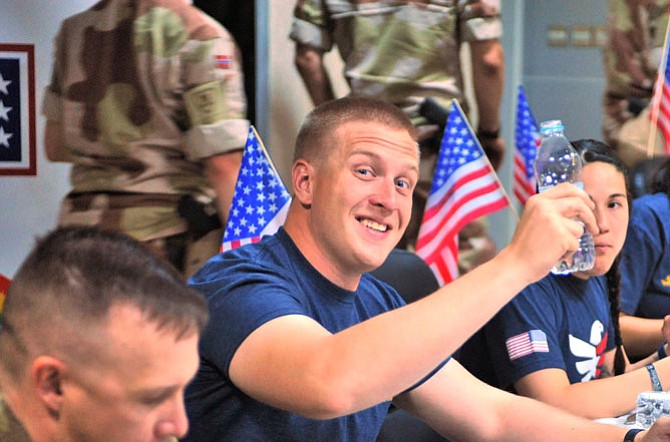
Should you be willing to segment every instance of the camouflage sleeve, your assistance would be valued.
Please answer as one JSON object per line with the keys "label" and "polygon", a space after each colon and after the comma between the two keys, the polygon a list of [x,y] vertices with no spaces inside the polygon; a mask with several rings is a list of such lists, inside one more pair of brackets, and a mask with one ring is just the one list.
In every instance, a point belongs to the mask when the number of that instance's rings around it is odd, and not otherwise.
{"label": "camouflage sleeve", "polygon": [[42,106],[42,114],[49,120],[55,122],[60,122],[61,118],[60,109],[60,99],[62,88],[61,80],[62,76],[61,70],[63,66],[63,62],[64,58],[62,45],[64,28],[63,25],[54,39],[54,47],[52,73],[50,83],[44,90]]}
{"label": "camouflage sleeve", "polygon": [[474,41],[496,39],[501,37],[503,32],[502,21],[500,13],[500,0],[459,0],[459,20],[461,32],[461,41]]}
{"label": "camouflage sleeve", "polygon": [[323,2],[318,0],[297,0],[294,12],[289,38],[297,43],[305,44],[322,50],[326,52],[330,51],[334,45],[331,33],[332,28],[330,19],[324,9]]}
{"label": "camouflage sleeve", "polygon": [[244,94],[240,53],[233,39],[226,33],[213,40],[195,42],[183,63],[185,77],[188,89],[183,96],[191,124],[186,136],[185,150],[189,159],[197,160],[244,147],[250,123],[246,118],[246,98]]}

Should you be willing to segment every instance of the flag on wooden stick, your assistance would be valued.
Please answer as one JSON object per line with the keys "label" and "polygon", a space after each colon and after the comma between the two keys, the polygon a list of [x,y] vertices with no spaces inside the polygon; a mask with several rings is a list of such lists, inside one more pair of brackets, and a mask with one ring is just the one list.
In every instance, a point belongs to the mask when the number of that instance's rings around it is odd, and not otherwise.
{"label": "flag on wooden stick", "polygon": [[468,223],[478,218],[492,213],[509,205],[509,199],[467,120],[458,102],[454,99],[447,121],[429,196],[426,205],[416,244],[416,252],[430,267],[442,286],[458,277],[458,232]]}

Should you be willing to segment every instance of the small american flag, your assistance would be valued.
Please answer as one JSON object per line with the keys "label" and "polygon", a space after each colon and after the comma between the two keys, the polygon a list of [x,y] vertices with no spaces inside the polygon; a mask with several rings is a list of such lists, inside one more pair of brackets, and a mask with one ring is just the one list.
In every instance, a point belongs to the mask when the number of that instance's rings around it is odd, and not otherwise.
{"label": "small american flag", "polygon": [[508,206],[509,200],[457,101],[454,99],[448,118],[430,191],[419,232],[415,251],[430,267],[441,285],[446,284],[458,277],[458,233],[467,223]]}
{"label": "small american flag", "polygon": [[22,162],[21,111],[20,67],[18,59],[0,58],[0,161],[5,162]]}
{"label": "small american flag", "polygon": [[[668,62],[668,36],[666,36],[666,44],[663,51],[663,55],[650,105],[650,111],[649,113],[652,124],[655,122],[659,130],[663,133],[665,141],[665,153],[670,155],[670,66]],[[670,22],[667,30],[670,32]]]}
{"label": "small american flag", "polygon": [[506,340],[506,346],[509,358],[512,361],[532,353],[549,352],[549,348],[546,335],[542,330],[531,330],[511,337]]}
{"label": "small american flag", "polygon": [[230,212],[223,238],[222,251],[233,249],[245,244],[259,242],[262,236],[275,233],[285,220],[291,198],[253,126],[250,128],[234,193]]}
{"label": "small american flag", "polygon": [[533,166],[540,141],[540,137],[537,124],[532,114],[527,101],[523,87],[519,85],[518,90],[518,94],[516,118],[515,138],[516,150],[514,156],[513,193],[523,206],[529,198],[536,193],[536,184]]}

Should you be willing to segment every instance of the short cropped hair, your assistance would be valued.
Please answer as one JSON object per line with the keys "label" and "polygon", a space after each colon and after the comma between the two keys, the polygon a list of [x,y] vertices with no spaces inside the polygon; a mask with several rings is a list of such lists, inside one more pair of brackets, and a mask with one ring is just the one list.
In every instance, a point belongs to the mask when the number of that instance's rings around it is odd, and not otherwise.
{"label": "short cropped hair", "polygon": [[177,341],[201,333],[208,319],[207,303],[201,295],[187,286],[181,274],[139,242],[122,233],[105,231],[92,227],[65,227],[54,230],[38,241],[17,272],[11,283],[5,300],[2,325],[0,329],[0,363],[12,377],[17,378],[30,359],[40,354],[69,353],[88,331],[94,330],[107,319],[111,308],[115,306],[131,306],[137,309],[149,324],[155,325],[157,330],[173,332]]}
{"label": "short cropped hair", "polygon": [[297,137],[294,152],[294,162],[299,159],[305,159],[309,161],[314,161],[318,158],[326,157],[329,151],[332,151],[332,138],[335,131],[343,125],[352,121],[381,123],[391,128],[405,129],[414,140],[418,139],[417,131],[409,118],[401,109],[396,106],[377,99],[362,97],[347,96],[342,98],[329,101],[313,109],[306,117],[300,129]]}

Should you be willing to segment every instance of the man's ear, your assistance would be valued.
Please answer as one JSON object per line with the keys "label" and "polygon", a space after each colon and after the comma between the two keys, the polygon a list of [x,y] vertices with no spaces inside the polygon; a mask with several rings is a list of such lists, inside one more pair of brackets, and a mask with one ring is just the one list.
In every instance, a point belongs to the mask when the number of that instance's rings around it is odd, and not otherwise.
{"label": "man's ear", "polygon": [[309,207],[312,203],[314,179],[314,169],[313,165],[304,160],[297,160],[292,167],[292,181],[295,198],[305,207]]}
{"label": "man's ear", "polygon": [[45,407],[48,413],[53,417],[58,417],[63,401],[62,387],[63,377],[66,368],[65,364],[58,359],[50,356],[39,356],[33,360],[31,367],[31,379],[34,390],[38,399]]}

